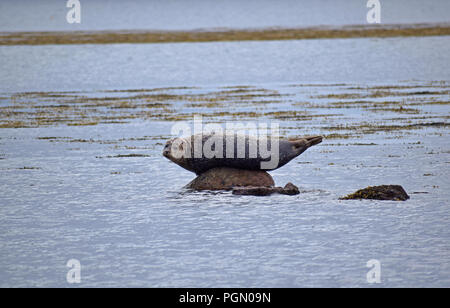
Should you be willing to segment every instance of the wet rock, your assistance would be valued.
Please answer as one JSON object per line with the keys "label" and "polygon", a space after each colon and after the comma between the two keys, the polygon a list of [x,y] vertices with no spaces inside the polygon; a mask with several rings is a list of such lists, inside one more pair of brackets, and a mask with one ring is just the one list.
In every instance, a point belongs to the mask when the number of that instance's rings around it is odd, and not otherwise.
{"label": "wet rock", "polygon": [[298,187],[293,184],[290,182],[288,182],[283,189],[283,191],[279,193],[289,195],[295,195],[300,193]]}
{"label": "wet rock", "polygon": [[370,186],[366,188],[357,191],[344,197],[340,198],[340,200],[365,199],[384,200],[402,201],[406,201],[409,197],[405,190],[404,190],[402,186],[398,185],[382,185],[378,186]]}
{"label": "wet rock", "polygon": [[267,196],[272,194],[276,192],[280,189],[283,189],[280,187],[255,187],[251,186],[249,187],[234,187],[232,193],[235,195],[246,195],[263,196]]}
{"label": "wet rock", "polygon": [[264,187],[273,187],[275,184],[273,179],[266,171],[256,170],[248,170],[222,167],[211,169],[201,174],[188,184],[185,188],[197,190],[230,190],[236,187],[247,187],[251,186]]}
{"label": "wet rock", "polygon": [[294,184],[290,183],[287,183],[284,188],[282,187],[255,187],[257,186],[249,187],[237,187],[233,188],[233,192],[231,192],[235,195],[246,195],[263,196],[267,196],[276,193],[288,195],[294,195],[299,194],[299,189]]}

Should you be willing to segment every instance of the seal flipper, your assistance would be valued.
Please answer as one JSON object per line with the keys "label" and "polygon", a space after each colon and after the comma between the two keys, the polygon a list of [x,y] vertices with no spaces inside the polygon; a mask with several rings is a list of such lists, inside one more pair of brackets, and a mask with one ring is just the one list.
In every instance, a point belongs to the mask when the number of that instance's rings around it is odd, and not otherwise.
{"label": "seal flipper", "polygon": [[291,141],[295,148],[305,148],[305,150],[310,147],[314,145],[316,145],[322,142],[323,137],[321,136],[307,136],[297,139],[289,139],[289,141]]}
{"label": "seal flipper", "polygon": [[321,136],[307,136],[297,139],[289,139],[295,150],[297,151],[296,156],[298,156],[299,155],[305,151],[310,147],[318,144],[322,142],[323,137]]}

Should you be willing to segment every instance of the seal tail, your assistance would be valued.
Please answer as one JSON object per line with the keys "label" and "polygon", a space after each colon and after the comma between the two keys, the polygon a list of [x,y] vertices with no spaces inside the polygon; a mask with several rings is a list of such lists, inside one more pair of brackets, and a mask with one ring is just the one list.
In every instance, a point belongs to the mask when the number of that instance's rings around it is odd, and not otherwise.
{"label": "seal tail", "polygon": [[292,139],[289,139],[289,141],[291,141],[296,148],[302,148],[306,150],[306,149],[310,147],[318,144],[322,142],[323,136],[306,136],[304,137]]}

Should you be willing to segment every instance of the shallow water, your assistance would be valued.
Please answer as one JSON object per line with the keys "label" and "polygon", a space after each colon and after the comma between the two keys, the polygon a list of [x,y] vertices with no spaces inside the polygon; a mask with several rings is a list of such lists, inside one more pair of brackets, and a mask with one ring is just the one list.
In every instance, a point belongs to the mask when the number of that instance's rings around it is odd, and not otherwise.
{"label": "shallow water", "polygon": [[[366,93],[367,88],[354,90],[354,85],[281,85],[271,88],[289,96],[262,108],[265,113],[276,110],[298,110],[317,116],[296,121],[295,116],[278,120],[285,135],[319,133],[330,136],[322,144],[309,150],[288,165],[271,173],[277,184],[282,185],[290,181],[298,185],[302,192],[299,196],[241,197],[225,193],[190,193],[181,188],[195,176],[161,157],[162,144],[170,135],[171,121],[132,119],[123,124],[100,124],[88,126],[45,125],[33,128],[2,128],[0,142],[1,156],[0,275],[0,286],[65,286],[66,260],[76,258],[82,263],[82,286],[220,286],[249,287],[342,286],[367,286],[365,264],[370,259],[379,259],[382,265],[382,286],[449,286],[449,172],[448,124],[449,104],[436,104],[433,95],[425,95],[420,103],[415,103],[407,92],[446,90],[439,98],[449,101],[447,84],[424,85],[408,83],[409,90],[395,90],[396,95],[403,91],[419,114],[404,114],[398,110],[379,112],[364,105],[333,106],[326,93]],[[412,198],[406,202],[358,201],[338,201],[339,197],[365,186],[391,183],[403,185]],[[308,96],[312,105],[295,105],[290,100],[302,102]],[[216,88],[199,88],[198,93],[215,93]],[[392,95],[374,101],[405,100]],[[343,124],[348,128],[338,136],[333,135]],[[217,107],[203,107],[205,117]],[[184,110],[183,104],[192,103],[177,101],[172,105]],[[227,115],[213,120],[223,123]],[[405,128],[389,129],[394,123]],[[129,154],[143,154],[147,156],[125,157]],[[370,121],[369,127],[357,126]]]}
{"label": "shallow water", "polygon": [[[67,260],[74,258],[81,262],[82,286],[263,287],[366,286],[367,261],[374,258],[381,262],[381,286],[450,286],[449,137],[449,37],[325,40],[187,44],[55,46],[0,46],[0,114],[0,286],[66,286]],[[161,156],[162,148],[176,120],[191,120],[194,113],[201,113],[207,122],[246,121],[278,122],[284,136],[322,134],[325,140],[282,168],[271,172],[278,186],[292,181],[302,192],[296,196],[275,195],[268,197],[233,196],[229,193],[188,193],[182,187],[195,177]],[[376,201],[338,201],[341,197],[367,185],[401,184],[412,198],[406,202]]]}
{"label": "shallow water", "polygon": [[134,89],[171,86],[236,85],[286,83],[350,83],[381,82],[394,83],[407,80],[433,81],[450,79],[450,36],[443,37],[339,39],[245,42],[153,44],[81,45],[17,46],[0,46],[0,64],[2,68],[0,75],[0,91],[62,91],[118,89]]}

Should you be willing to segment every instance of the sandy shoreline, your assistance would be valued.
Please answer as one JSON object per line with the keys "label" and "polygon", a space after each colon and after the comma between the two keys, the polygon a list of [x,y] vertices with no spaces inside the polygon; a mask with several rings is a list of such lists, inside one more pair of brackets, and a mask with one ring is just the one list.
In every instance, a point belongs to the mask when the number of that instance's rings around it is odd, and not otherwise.
{"label": "sandy shoreline", "polygon": [[288,40],[315,39],[350,38],[379,37],[400,37],[423,36],[443,36],[450,35],[450,24],[421,24],[387,25],[361,25],[338,27],[322,27],[287,29],[270,28],[266,29],[247,29],[243,30],[221,29],[209,29],[190,31],[149,31],[145,30],[117,31],[72,31],[50,32],[0,32],[0,45],[37,45],[60,44],[108,44],[131,43],[162,43],[195,42],[243,41]]}

